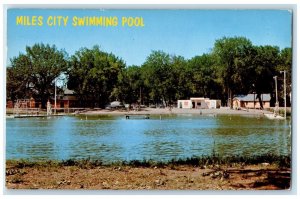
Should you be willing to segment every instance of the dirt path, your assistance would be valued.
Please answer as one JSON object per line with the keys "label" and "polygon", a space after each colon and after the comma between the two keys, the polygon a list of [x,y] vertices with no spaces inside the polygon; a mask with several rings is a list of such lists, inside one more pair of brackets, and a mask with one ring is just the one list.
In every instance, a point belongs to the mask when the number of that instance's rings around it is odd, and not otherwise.
{"label": "dirt path", "polygon": [[121,190],[250,190],[265,190],[290,189],[290,169],[279,169],[275,166],[269,165],[234,166],[229,168],[224,167],[206,168],[187,166],[179,166],[159,168],[155,167],[151,168],[147,168],[123,166],[101,166],[90,169],[80,168],[76,166],[58,166],[44,167],[38,166],[19,168],[7,164],[6,173],[6,187],[9,189],[85,189],[100,190],[104,189]]}

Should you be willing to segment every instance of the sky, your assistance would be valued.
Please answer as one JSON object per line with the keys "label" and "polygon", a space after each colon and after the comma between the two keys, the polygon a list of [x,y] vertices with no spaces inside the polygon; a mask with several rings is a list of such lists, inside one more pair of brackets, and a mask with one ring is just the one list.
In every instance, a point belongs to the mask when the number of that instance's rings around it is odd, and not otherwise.
{"label": "sky", "polygon": [[[64,49],[70,56],[83,47],[90,48],[95,45],[99,45],[101,50],[111,53],[110,52],[123,59],[127,65],[142,65],[153,50],[161,50],[172,55],[180,55],[188,59],[204,53],[209,53],[213,47],[216,40],[224,37],[242,36],[248,38],[255,45],[274,45],[282,49],[287,47],[291,47],[292,37],[292,13],[287,10],[104,10],[99,9],[95,10],[87,9],[8,9],[7,14],[7,64],[9,67],[11,58],[25,52],[26,46],[31,46],[36,43],[53,44],[59,49]],[[88,16],[116,16],[119,20],[119,25],[115,27],[89,26],[76,27],[72,26],[72,18],[75,16],[79,17]],[[16,20],[18,16],[43,16],[44,21],[42,26],[29,26],[17,25]],[[144,27],[121,27],[121,17],[143,17]],[[47,26],[46,21],[49,16],[68,16],[69,20],[66,26]]]}

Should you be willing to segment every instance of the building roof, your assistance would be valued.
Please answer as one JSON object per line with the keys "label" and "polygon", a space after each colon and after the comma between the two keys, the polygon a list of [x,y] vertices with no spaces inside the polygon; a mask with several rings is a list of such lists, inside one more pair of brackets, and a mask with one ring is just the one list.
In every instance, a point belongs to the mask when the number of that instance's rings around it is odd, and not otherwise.
{"label": "building roof", "polygon": [[[233,98],[240,100],[238,101],[250,101],[250,102],[252,101],[253,102],[255,98],[255,101],[259,101],[258,97],[257,99],[257,94],[249,94],[247,95],[240,95]],[[261,94],[261,100],[264,101],[270,101],[271,99],[271,95],[269,94]]]}
{"label": "building roof", "polygon": [[191,97],[190,100],[209,100],[209,98],[201,97]]}

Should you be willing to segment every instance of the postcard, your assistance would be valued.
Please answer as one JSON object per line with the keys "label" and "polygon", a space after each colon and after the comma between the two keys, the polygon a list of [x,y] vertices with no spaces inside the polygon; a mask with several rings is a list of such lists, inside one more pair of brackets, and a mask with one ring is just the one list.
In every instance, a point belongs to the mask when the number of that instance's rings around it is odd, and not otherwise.
{"label": "postcard", "polygon": [[12,8],[7,9],[6,103],[5,189],[97,190],[291,190],[292,143],[292,102],[293,9],[105,9],[98,7],[85,9],[75,8]]}

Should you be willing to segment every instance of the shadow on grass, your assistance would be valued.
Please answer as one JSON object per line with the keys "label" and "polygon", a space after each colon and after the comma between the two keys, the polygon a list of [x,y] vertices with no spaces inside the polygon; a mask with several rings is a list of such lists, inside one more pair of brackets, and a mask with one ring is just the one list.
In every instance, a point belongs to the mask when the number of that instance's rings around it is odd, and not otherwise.
{"label": "shadow on grass", "polygon": [[282,172],[277,171],[275,172],[269,171],[267,174],[267,178],[261,181],[257,181],[252,184],[253,188],[265,187],[268,186],[268,187],[272,186],[276,188],[277,189],[289,189],[290,187],[291,177],[290,172]]}
{"label": "shadow on grass", "polygon": [[284,168],[286,169],[262,169],[258,170],[246,169],[231,169],[226,172],[231,176],[235,175],[236,176],[241,176],[241,180],[251,180],[256,179],[255,181],[248,184],[245,184],[237,182],[232,185],[233,187],[240,188],[250,187],[250,188],[266,190],[274,189],[279,190],[288,189],[290,188],[291,178],[291,172],[289,168]]}

